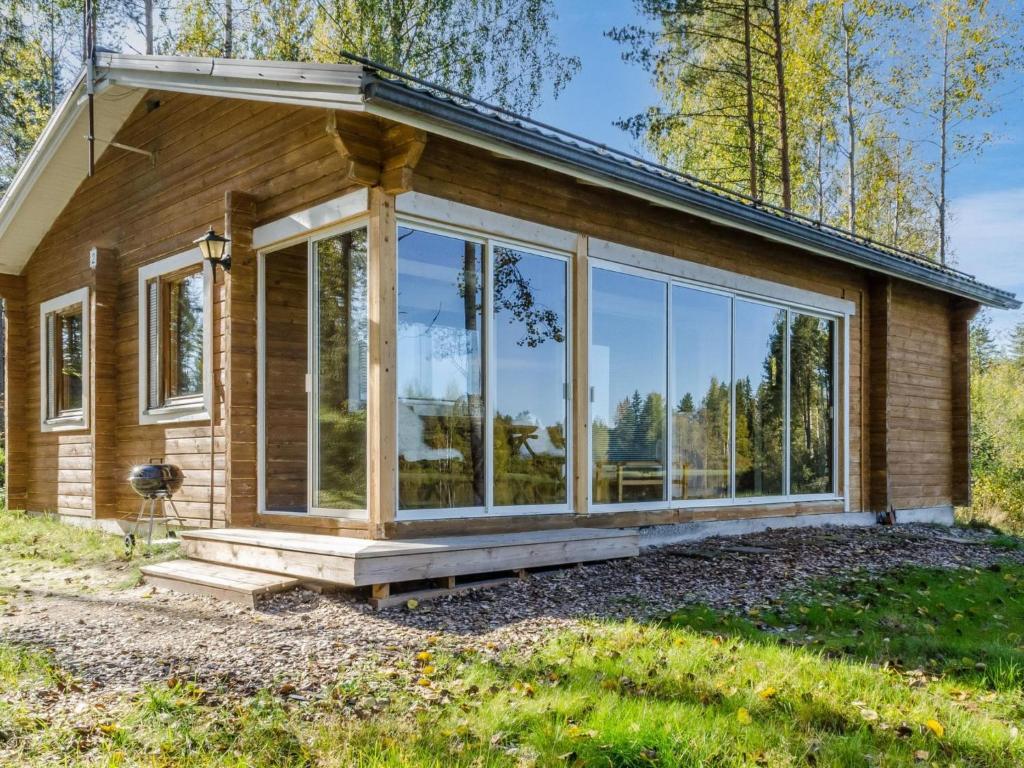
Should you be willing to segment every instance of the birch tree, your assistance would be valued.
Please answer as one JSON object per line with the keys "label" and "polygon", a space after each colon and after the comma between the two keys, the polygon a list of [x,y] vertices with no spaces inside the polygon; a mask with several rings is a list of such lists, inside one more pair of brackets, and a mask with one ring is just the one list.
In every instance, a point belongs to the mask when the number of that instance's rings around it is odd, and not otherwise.
{"label": "birch tree", "polygon": [[[999,104],[992,97],[994,89],[1019,60],[1020,52],[1013,44],[1020,25],[1017,20],[1001,12],[992,10],[986,0],[930,0],[927,6],[930,12],[930,37],[928,45],[912,52],[912,59],[900,70],[901,94],[907,102],[917,101],[921,112],[930,127],[930,140],[937,152],[935,208],[938,236],[939,263],[946,264],[948,260],[949,186],[951,171],[966,157],[978,154],[992,139],[992,133],[977,130],[978,120],[993,116]],[[921,73],[926,87],[921,88]]]}

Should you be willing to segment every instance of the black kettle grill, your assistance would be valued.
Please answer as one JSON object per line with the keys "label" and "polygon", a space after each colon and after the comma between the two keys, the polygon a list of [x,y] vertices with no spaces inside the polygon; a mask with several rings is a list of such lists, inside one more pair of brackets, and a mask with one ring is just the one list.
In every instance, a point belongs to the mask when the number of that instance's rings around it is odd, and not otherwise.
{"label": "black kettle grill", "polygon": [[160,463],[134,465],[129,474],[128,481],[133,489],[143,500],[137,517],[131,531],[124,538],[126,552],[130,555],[135,545],[137,531],[140,524],[148,518],[147,546],[151,545],[158,502],[161,508],[160,518],[167,522],[165,503],[170,505],[179,524],[181,520],[172,497],[182,487],[184,475],[181,469],[175,465]]}

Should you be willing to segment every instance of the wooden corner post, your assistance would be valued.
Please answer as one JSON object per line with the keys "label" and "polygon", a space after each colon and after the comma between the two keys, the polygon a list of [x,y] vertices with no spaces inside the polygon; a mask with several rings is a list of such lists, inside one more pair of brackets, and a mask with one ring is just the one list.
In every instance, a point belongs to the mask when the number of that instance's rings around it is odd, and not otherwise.
{"label": "wooden corner post", "polygon": [[970,325],[979,308],[977,303],[957,299],[952,301],[950,317],[951,351],[951,387],[952,391],[951,408],[952,427],[951,444],[951,501],[954,506],[968,506],[972,503],[970,433],[971,429],[970,384],[971,379],[970,360]]}
{"label": "wooden corner post", "polygon": [[232,526],[251,526],[256,522],[257,510],[257,273],[256,254],[252,245],[256,200],[252,195],[230,190],[225,197],[225,231],[230,241],[231,269],[225,279],[223,374],[224,410],[222,419],[226,441],[226,523]]}
{"label": "wooden corner post", "polygon": [[92,269],[90,319],[90,403],[86,404],[90,411],[89,424],[92,444],[93,468],[92,498],[93,514],[96,519],[117,518],[118,483],[124,479],[117,477],[116,440],[117,428],[117,313],[118,273],[117,252],[110,249],[95,248],[90,256],[90,264]]}
{"label": "wooden corner post", "polygon": [[888,512],[891,500],[889,470],[889,341],[892,305],[892,283],[890,277],[873,278],[869,286],[869,320],[868,357],[870,370],[869,423],[867,438],[869,445],[870,475],[868,509],[875,512]]}
{"label": "wooden corner post", "polygon": [[367,435],[369,537],[378,539],[387,537],[389,528],[393,525],[398,504],[397,443],[397,254],[395,206],[395,196],[377,186],[370,189],[368,246],[369,364]]}
{"label": "wooden corner post", "polygon": [[28,335],[25,299],[26,287],[24,278],[20,276],[0,275],[0,296],[4,303],[5,320],[4,351],[5,356],[4,383],[5,487],[8,509],[25,509],[27,501],[29,463],[28,457],[26,413],[27,377],[26,365],[27,355],[26,342]]}
{"label": "wooden corner post", "polygon": [[589,303],[589,244],[587,236],[579,235],[577,241],[577,248],[572,264],[572,383],[571,390],[572,404],[573,486],[574,508],[577,515],[589,514],[590,496],[590,478],[589,467],[590,445],[590,413],[589,350],[590,346],[589,329],[590,308]]}

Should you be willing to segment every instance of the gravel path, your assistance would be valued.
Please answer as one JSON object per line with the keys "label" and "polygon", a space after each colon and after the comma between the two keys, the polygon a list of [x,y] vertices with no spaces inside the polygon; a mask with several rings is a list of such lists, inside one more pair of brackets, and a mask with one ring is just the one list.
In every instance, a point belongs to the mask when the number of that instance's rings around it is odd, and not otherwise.
{"label": "gravel path", "polygon": [[523,650],[583,618],[646,618],[694,601],[733,611],[760,605],[812,580],[864,568],[878,571],[901,565],[944,567],[982,566],[1010,559],[1024,563],[1024,553],[989,546],[986,533],[922,526],[893,528],[795,528],[660,548],[635,559],[550,571],[524,581],[422,604],[413,611],[403,607],[375,613],[347,594],[322,595],[303,589],[272,597],[253,613],[209,598],[187,596],[142,587],[122,592],[105,585],[85,590],[62,576],[59,588],[40,589],[28,578],[0,611],[0,640],[53,650],[58,661],[98,693],[136,689],[141,683],[177,677],[242,692],[284,684],[298,696],[314,694],[326,684],[391,667],[429,644],[447,648],[475,647],[489,653],[510,647]]}

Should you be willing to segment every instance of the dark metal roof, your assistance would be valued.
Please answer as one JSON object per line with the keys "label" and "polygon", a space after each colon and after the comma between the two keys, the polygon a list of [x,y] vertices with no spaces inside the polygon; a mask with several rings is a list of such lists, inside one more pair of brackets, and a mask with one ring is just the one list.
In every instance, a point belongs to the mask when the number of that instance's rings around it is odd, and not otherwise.
{"label": "dark metal roof", "polygon": [[570,171],[576,170],[653,197],[713,221],[747,230],[849,263],[969,298],[993,307],[1016,309],[1022,305],[1013,293],[984,284],[971,275],[911,253],[896,249],[763,203],[759,203],[656,164],[481,102],[434,86],[425,87],[414,84],[415,78],[388,78],[367,67],[362,86],[365,101],[416,114],[488,140],[549,160]]}

